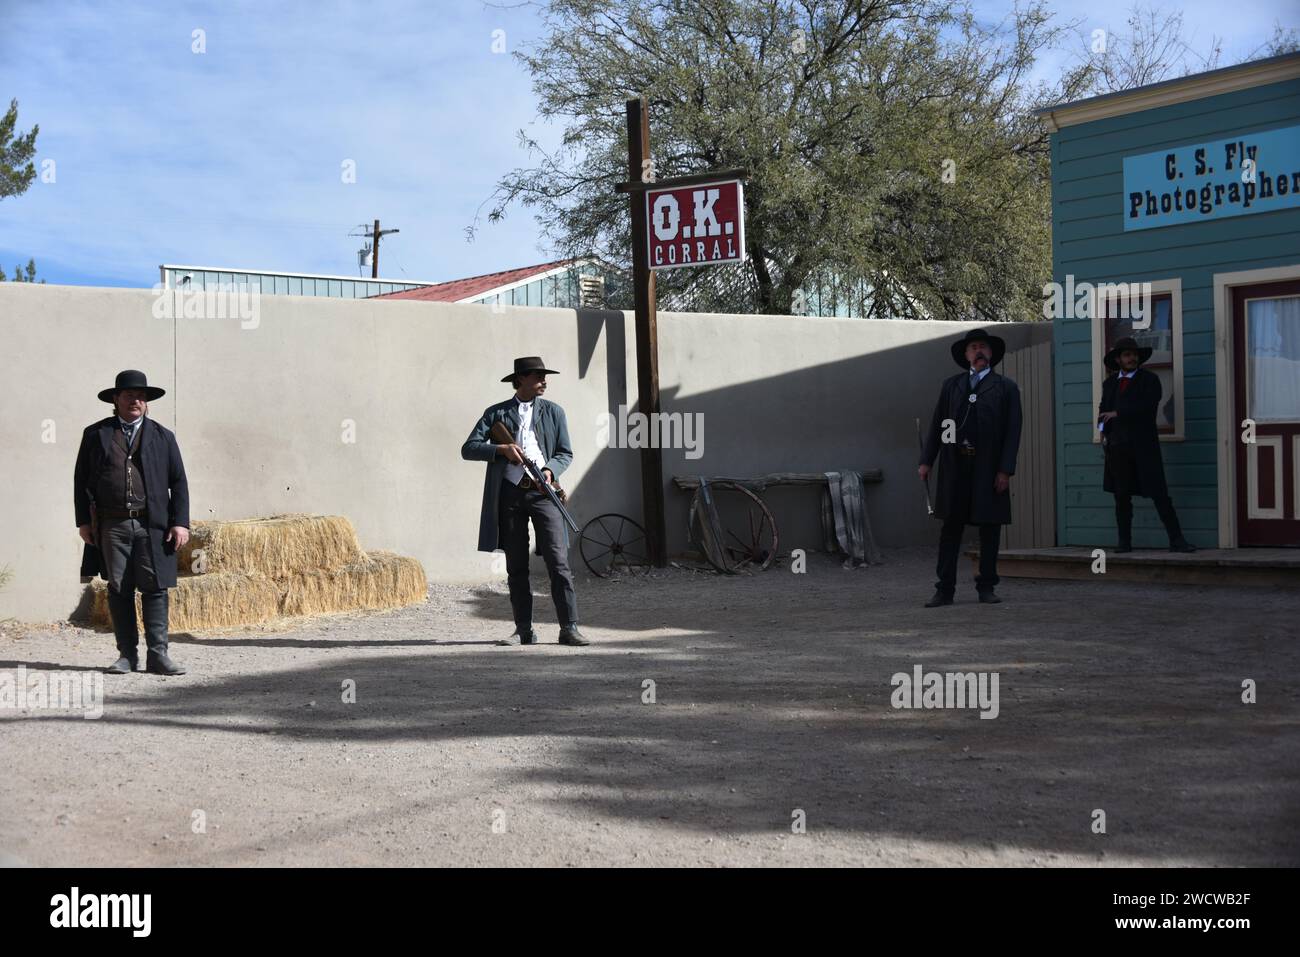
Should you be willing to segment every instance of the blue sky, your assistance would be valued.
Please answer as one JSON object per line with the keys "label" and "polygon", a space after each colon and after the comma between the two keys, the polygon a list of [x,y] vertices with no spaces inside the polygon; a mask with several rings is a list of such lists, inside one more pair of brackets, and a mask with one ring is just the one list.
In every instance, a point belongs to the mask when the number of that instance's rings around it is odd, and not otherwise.
{"label": "blue sky", "polygon": [[[402,233],[383,239],[380,272],[387,277],[442,281],[550,259],[532,214],[518,206],[503,223],[483,225],[475,242],[467,243],[463,232],[501,174],[528,161],[515,132],[526,127],[545,144],[558,140],[558,130],[539,126],[529,78],[512,55],[492,52],[493,30],[503,30],[508,52],[540,37],[536,7],[503,9],[470,0],[342,2],[66,2],[62,0],[0,0],[0,100],[19,99],[21,130],[39,122],[37,165],[54,159],[56,180],[0,202],[0,263],[8,270],[34,256],[41,276],[54,283],[149,287],[163,262],[355,275],[361,239],[347,235],[376,217]],[[1198,49],[1222,37],[1226,64],[1238,60],[1267,40],[1275,21],[1296,25],[1290,0],[1190,0],[1182,4],[1188,37]],[[1129,2],[1093,0],[1084,12],[1062,3],[1062,17],[1087,17],[1085,27],[1122,28]],[[978,0],[978,13],[996,21],[1011,11],[1011,1]],[[1064,51],[1040,64],[1039,76],[1050,76],[1066,58]],[[356,183],[342,183],[343,161],[356,161]],[[205,30],[206,53],[191,52],[195,29]]]}

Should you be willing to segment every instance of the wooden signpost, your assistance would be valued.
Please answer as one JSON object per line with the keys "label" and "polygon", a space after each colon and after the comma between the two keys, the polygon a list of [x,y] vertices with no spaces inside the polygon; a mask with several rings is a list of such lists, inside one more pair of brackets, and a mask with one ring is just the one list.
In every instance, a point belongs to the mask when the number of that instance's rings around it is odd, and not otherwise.
{"label": "wooden signpost", "polygon": [[[628,193],[630,203],[638,394],[638,409],[653,423],[660,413],[656,311],[655,270],[743,261],[745,257],[743,222],[743,181],[747,173],[740,169],[722,170],[656,181],[651,155],[648,111],[644,98],[627,100],[628,182],[616,184],[616,192]],[[643,513],[649,559],[658,568],[667,564],[664,488],[661,450],[655,442],[641,449]]]}

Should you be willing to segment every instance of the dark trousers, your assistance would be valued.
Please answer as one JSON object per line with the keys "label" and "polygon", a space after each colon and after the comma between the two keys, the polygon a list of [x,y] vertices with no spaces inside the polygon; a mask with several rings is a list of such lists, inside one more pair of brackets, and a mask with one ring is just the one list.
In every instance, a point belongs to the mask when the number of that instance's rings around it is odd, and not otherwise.
{"label": "dark trousers", "polygon": [[[969,523],[970,509],[973,490],[973,459],[958,457],[956,486],[948,515],[941,528],[938,560],[936,570],[936,590],[950,596],[955,592],[957,568],[965,528]],[[998,524],[979,524],[980,546],[979,572],[975,579],[977,590],[991,590],[998,584],[997,561],[1002,526]]]}
{"label": "dark trousers", "polygon": [[578,623],[577,606],[572,574],[569,566],[567,540],[563,519],[557,509],[544,492],[537,490],[524,490],[504,480],[500,492],[498,521],[501,541],[506,555],[507,575],[514,620],[523,637],[532,624],[532,595],[529,577],[529,546],[528,523],[531,518],[539,549],[547,567],[557,619],[561,626]]}
{"label": "dark trousers", "polygon": [[146,633],[146,645],[150,650],[166,652],[167,645],[168,601],[167,589],[158,587],[151,553],[149,531],[146,525],[137,519],[101,519],[97,532],[105,576],[108,581],[108,603],[118,650],[133,659],[137,656],[139,635],[134,596],[138,587],[141,594],[141,607]]}
{"label": "dark trousers", "polygon": [[[1131,545],[1131,532],[1133,511],[1132,496],[1117,494],[1114,497],[1119,544],[1126,546]],[[1180,525],[1170,497],[1166,494],[1159,496],[1153,496],[1153,503],[1170,539],[1171,544],[1183,540]]]}

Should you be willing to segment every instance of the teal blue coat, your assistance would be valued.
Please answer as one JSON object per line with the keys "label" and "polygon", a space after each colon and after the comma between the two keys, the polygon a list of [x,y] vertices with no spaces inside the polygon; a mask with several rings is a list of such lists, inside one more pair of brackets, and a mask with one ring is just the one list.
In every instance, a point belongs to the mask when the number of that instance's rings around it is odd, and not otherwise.
{"label": "teal blue coat", "polygon": [[[499,540],[498,513],[500,487],[508,462],[496,451],[496,445],[487,437],[492,426],[496,421],[504,421],[512,434],[518,438],[519,422],[516,399],[512,397],[487,409],[462,446],[461,455],[464,460],[487,462],[480,521],[478,550],[490,552],[502,547]],[[533,429],[540,448],[546,460],[545,466],[557,480],[572,461],[572,451],[565,413],[559,405],[539,397],[534,400]]]}

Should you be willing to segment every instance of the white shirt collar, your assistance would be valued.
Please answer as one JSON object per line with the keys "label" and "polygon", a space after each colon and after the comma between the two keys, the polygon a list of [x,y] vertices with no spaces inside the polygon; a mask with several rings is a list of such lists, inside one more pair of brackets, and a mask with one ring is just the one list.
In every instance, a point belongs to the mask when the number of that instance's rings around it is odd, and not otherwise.
{"label": "white shirt collar", "polygon": [[1131,372],[1127,372],[1120,371],[1119,374],[1121,378],[1131,378],[1136,374],[1137,369],[1135,369]]}
{"label": "white shirt collar", "polygon": [[142,416],[132,422],[121,418],[120,416],[117,416],[118,420],[120,426],[129,426],[133,428],[137,427],[144,419],[144,416]]}
{"label": "white shirt collar", "polygon": [[988,367],[977,373],[972,370],[968,370],[968,376],[974,376],[977,382],[981,381],[991,370],[991,367]]}

